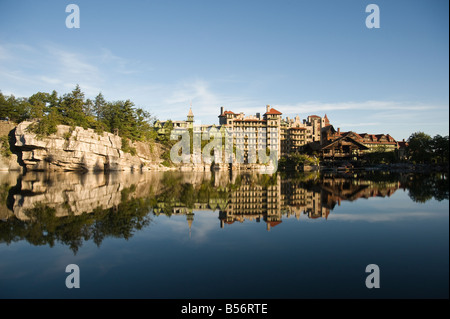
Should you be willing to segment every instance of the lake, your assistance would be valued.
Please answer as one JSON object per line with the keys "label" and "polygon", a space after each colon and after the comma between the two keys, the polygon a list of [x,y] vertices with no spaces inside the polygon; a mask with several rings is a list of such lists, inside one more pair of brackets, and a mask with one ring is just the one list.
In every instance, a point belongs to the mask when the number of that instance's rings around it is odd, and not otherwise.
{"label": "lake", "polygon": [[[424,175],[408,173],[364,172],[285,174],[264,175],[222,172],[196,173],[164,172],[91,174],[30,172],[24,175],[0,171],[0,298],[234,298],[445,298],[449,298],[449,190],[448,175],[443,173]],[[68,264],[76,264],[79,268],[80,289],[68,289],[65,282],[70,273],[65,271]],[[367,288],[366,277],[376,275],[365,268],[372,263],[378,266],[379,288]]]}

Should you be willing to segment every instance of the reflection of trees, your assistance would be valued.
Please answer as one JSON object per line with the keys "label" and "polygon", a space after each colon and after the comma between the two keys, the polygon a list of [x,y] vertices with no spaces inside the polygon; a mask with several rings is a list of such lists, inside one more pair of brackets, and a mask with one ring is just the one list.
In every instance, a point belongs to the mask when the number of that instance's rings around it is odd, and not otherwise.
{"label": "reflection of trees", "polygon": [[107,209],[96,209],[93,213],[76,215],[72,214],[68,216],[60,217],[55,216],[55,209],[46,205],[39,203],[33,208],[26,211],[29,221],[23,221],[16,218],[11,218],[6,222],[0,223],[0,241],[9,244],[14,241],[25,240],[34,245],[48,245],[53,248],[56,242],[69,246],[75,254],[85,241],[92,240],[99,246],[106,237],[114,237],[128,239],[132,237],[134,232],[148,225],[152,220],[147,216],[151,205],[150,199],[142,198],[130,198],[130,195],[133,191],[133,186],[122,190],[122,201],[118,206]]}
{"label": "reflection of trees", "polygon": [[228,187],[214,187],[214,179],[210,180],[205,180],[197,186],[183,181],[181,175],[171,174],[164,174],[162,182],[163,187],[153,201],[153,209],[158,213],[163,213],[170,216],[173,212],[175,208],[182,206],[191,210],[195,208],[195,204],[203,204],[208,205],[211,209],[215,209],[217,204],[224,202],[226,204],[229,194],[229,188],[235,185],[230,183]]}
{"label": "reflection of trees", "polygon": [[409,195],[412,200],[416,202],[424,203],[433,198],[439,201],[449,199],[449,186],[448,175],[443,173],[436,174],[431,174],[427,175],[423,174],[411,174],[405,182],[405,186],[409,191]]}

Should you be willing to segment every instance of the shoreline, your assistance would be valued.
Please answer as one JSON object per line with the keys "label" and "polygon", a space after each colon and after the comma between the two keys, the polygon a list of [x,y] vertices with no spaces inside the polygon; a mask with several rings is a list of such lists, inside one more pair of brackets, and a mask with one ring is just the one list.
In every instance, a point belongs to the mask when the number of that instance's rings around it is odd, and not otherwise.
{"label": "shoreline", "polygon": [[[279,169],[272,173],[309,173],[313,172],[328,173],[364,172],[379,172],[402,173],[449,173],[449,164],[420,164],[398,163],[393,164],[382,164],[368,165],[353,167],[344,167],[336,165],[330,166],[317,166],[312,169],[303,170],[287,169]],[[200,173],[205,172],[237,172],[241,173],[246,172],[261,173],[261,167],[240,167],[236,169],[219,169],[206,166],[208,165],[192,166],[188,164],[181,166],[171,166],[167,167],[162,165],[157,165],[145,166],[139,169],[129,170],[94,170],[92,171],[83,169],[75,170],[60,170],[46,169],[28,170],[23,167],[19,169],[0,169],[0,172],[17,172],[23,174],[30,172],[31,173],[111,173],[130,172],[134,173],[155,172],[174,172],[189,173],[196,172]]]}

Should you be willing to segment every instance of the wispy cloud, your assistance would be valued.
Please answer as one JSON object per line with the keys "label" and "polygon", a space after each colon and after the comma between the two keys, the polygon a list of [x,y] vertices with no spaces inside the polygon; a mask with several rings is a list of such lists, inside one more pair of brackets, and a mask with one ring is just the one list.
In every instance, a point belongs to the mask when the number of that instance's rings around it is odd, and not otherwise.
{"label": "wispy cloud", "polygon": [[[252,111],[256,109],[255,105],[259,105],[256,100],[252,100],[247,97],[241,96],[228,96],[218,92],[213,89],[211,83],[201,79],[196,79],[189,81],[184,81],[179,83],[166,85],[164,91],[167,97],[163,97],[160,104],[165,106],[167,110],[163,110],[159,113],[164,114],[173,113],[173,109],[182,109],[186,111],[186,113],[190,103],[192,102],[194,114],[200,115],[204,118],[211,117],[217,117],[220,106],[224,106],[228,109],[233,109],[242,112]],[[181,114],[180,113],[180,118],[184,118],[186,114]],[[259,103],[261,107],[263,105]]]}
{"label": "wispy cloud", "polygon": [[274,106],[284,110],[285,113],[308,113],[314,110],[315,112],[351,110],[367,111],[388,110],[418,111],[435,109],[438,107],[434,105],[401,102],[389,101],[380,101],[368,100],[370,101],[356,102],[348,101],[350,102],[328,103],[322,103],[317,101],[291,104],[279,104]]}
{"label": "wispy cloud", "polygon": [[115,73],[126,75],[137,74],[144,72],[149,72],[155,70],[147,64],[140,61],[132,61],[114,54],[110,49],[103,48],[97,60],[102,65],[108,66]]}
{"label": "wispy cloud", "polygon": [[138,62],[125,59],[113,54],[110,50],[103,50],[89,54],[71,50],[52,43],[34,47],[28,45],[14,44],[0,44],[0,71],[4,80],[0,79],[0,85],[4,93],[11,91],[16,95],[29,95],[39,90],[45,90],[49,91],[55,89],[61,93],[65,93],[73,89],[76,84],[80,85],[85,93],[89,96],[95,95],[109,87],[114,92],[117,86],[111,81],[139,72],[143,69]]}
{"label": "wispy cloud", "polygon": [[361,127],[374,126],[382,124],[379,122],[357,122],[355,123],[335,123],[338,124],[339,126],[350,127]]}

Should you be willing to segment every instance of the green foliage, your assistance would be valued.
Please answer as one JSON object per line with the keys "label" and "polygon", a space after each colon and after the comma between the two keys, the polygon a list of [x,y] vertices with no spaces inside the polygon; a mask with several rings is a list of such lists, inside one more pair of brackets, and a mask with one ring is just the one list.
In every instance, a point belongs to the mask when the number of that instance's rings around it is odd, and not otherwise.
{"label": "green foliage", "polygon": [[131,146],[128,138],[123,137],[122,140],[121,150],[126,153],[129,153],[134,156],[138,153],[137,152],[135,148]]}
{"label": "green foliage", "polygon": [[437,135],[433,137],[432,144],[433,156],[433,160],[438,163],[448,163],[449,161],[449,136],[444,137],[440,135]]}
{"label": "green foliage", "polygon": [[405,187],[407,187],[409,192],[409,196],[414,202],[424,203],[433,198],[439,201],[445,200],[449,200],[449,185],[448,174],[436,173],[438,174],[411,174],[405,182]]}
{"label": "green foliage", "polygon": [[4,157],[9,158],[12,154],[10,147],[9,136],[7,135],[5,135],[0,137],[0,154]]}
{"label": "green foliage", "polygon": [[11,185],[7,183],[2,183],[4,184],[0,184],[0,204],[7,204],[7,200],[9,193],[10,188],[12,187]]}
{"label": "green foliage", "polygon": [[56,127],[61,124],[94,129],[98,134],[105,131],[118,134],[133,141],[154,141],[158,135],[150,123],[155,119],[150,113],[140,108],[136,108],[131,100],[107,102],[101,93],[93,100],[87,99],[78,84],[73,91],[60,97],[55,90],[51,93],[39,92],[34,94],[28,98],[22,98],[18,99],[13,96],[4,96],[0,91],[0,118],[7,119],[18,123],[25,120],[37,120],[37,124],[33,125],[30,130],[40,136],[47,136],[57,132]]}
{"label": "green foliage", "polygon": [[166,167],[170,167],[171,165],[171,164],[168,160],[164,160],[162,163],[162,165]]}
{"label": "green foliage", "polygon": [[164,145],[169,147],[173,146],[176,142],[176,141],[170,139],[171,132],[173,129],[173,124],[171,120],[167,120],[169,121],[166,121],[162,129],[162,130],[164,133],[157,136],[157,140]]}
{"label": "green foliage", "polygon": [[32,124],[29,128],[30,131],[33,132],[39,136],[47,136],[53,134],[57,132],[57,125],[60,124],[60,117],[56,109],[52,109],[49,113],[45,115],[36,123]]}
{"label": "green foliage", "polygon": [[397,161],[396,154],[393,152],[387,152],[383,149],[382,148],[378,149],[377,147],[376,151],[364,154],[361,158],[363,162],[367,163],[368,164],[387,164],[392,163]]}
{"label": "green foliage", "polygon": [[445,136],[437,135],[432,138],[429,135],[422,132],[416,132],[409,137],[408,142],[407,153],[411,161],[418,163],[449,163],[449,136]]}
{"label": "green foliage", "polygon": [[431,152],[432,154],[431,145],[432,139],[429,135],[422,132],[416,132],[411,135],[408,140],[408,152],[410,157],[412,161],[419,163],[429,162],[431,158]]}
{"label": "green foliage", "polygon": [[319,164],[320,161],[318,157],[311,156],[306,154],[294,153],[292,153],[287,156],[281,157],[278,163],[278,167],[282,170],[302,170],[303,166],[307,165],[308,166],[320,165]]}
{"label": "green foliage", "polygon": [[66,141],[67,141],[71,138],[72,134],[72,132],[71,131],[64,133],[64,134],[63,136]]}
{"label": "green foliage", "polygon": [[22,98],[17,98],[13,95],[9,96],[4,96],[0,91],[0,119],[7,119],[14,122],[18,123],[22,121],[30,118],[30,105],[26,99]]}

